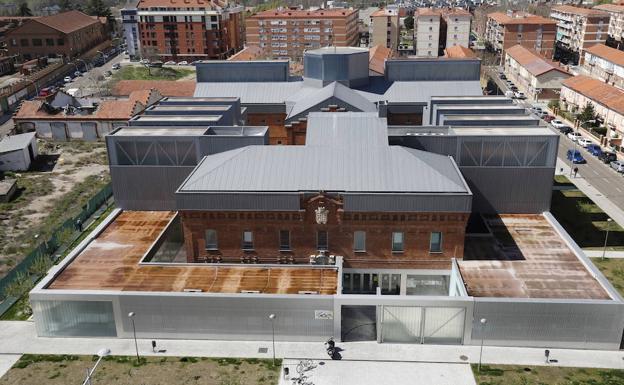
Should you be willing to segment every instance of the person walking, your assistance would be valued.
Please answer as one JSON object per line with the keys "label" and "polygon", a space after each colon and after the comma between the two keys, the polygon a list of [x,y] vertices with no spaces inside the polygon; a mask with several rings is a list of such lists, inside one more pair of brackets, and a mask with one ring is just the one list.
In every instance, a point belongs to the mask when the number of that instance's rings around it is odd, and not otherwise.
{"label": "person walking", "polygon": [[578,177],[577,176],[578,171],[578,167],[575,167],[573,170],[574,174],[574,178]]}

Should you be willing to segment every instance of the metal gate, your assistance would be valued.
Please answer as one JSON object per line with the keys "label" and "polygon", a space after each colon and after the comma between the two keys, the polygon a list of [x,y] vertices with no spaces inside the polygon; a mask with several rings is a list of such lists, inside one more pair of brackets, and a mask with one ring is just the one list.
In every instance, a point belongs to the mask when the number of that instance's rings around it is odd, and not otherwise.
{"label": "metal gate", "polygon": [[408,343],[433,344],[463,344],[466,309],[462,307],[414,307],[392,306],[382,306],[382,318],[380,327],[381,337],[381,342]]}

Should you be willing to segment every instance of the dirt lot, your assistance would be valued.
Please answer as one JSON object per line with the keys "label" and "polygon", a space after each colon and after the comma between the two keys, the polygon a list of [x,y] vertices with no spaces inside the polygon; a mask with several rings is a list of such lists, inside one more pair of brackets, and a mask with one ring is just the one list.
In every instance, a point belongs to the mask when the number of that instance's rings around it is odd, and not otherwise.
{"label": "dirt lot", "polygon": [[107,160],[104,142],[77,142],[61,143],[39,142],[40,157],[31,171],[14,174],[18,181],[18,194],[10,203],[0,204],[0,277],[4,276],[17,263],[37,244],[51,234],[53,230],[71,216],[79,212],[83,204],[109,181]]}
{"label": "dirt lot", "polygon": [[[280,362],[273,368],[271,360],[243,359],[217,359],[186,357],[152,357],[140,366],[136,366],[134,357],[107,357],[98,367],[92,381],[93,384],[102,385],[179,385],[186,384],[209,385],[277,385],[280,366]],[[0,380],[0,385],[61,385],[82,383],[85,377],[86,369],[92,367],[97,357],[73,356],[44,356],[24,355]]]}

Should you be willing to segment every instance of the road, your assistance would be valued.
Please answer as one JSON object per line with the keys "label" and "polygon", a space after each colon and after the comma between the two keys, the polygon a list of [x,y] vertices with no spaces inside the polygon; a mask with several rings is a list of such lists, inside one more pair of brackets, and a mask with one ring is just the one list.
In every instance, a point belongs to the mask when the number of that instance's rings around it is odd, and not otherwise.
{"label": "road", "polygon": [[[609,199],[614,204],[619,207],[624,207],[624,178],[621,173],[618,173],[607,164],[603,163],[581,147],[577,145],[576,148],[580,150],[587,163],[575,165],[579,169],[579,173],[584,179],[601,193],[604,197]],[[570,164],[566,157],[567,150],[574,148],[574,143],[569,139],[560,133],[560,139],[558,153],[558,157],[567,164]]]}
{"label": "road", "polygon": [[[115,72],[112,69],[113,64],[122,63],[124,57],[124,53],[120,53],[99,67],[91,67],[88,72],[83,73],[81,76],[74,78],[72,82],[65,84],[63,88],[66,90],[68,89],[77,88],[82,92],[76,96],[86,96],[97,95],[101,93],[103,89],[102,87],[105,81],[104,73],[107,71]],[[84,70],[84,65],[82,61],[78,61],[77,66],[81,71]]]}

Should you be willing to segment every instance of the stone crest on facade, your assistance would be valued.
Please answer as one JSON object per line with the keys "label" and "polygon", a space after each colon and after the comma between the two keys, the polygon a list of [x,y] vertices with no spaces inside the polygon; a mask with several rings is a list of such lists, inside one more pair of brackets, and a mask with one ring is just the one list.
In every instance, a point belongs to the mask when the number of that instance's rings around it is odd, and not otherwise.
{"label": "stone crest on facade", "polygon": [[315,211],[316,223],[324,225],[327,224],[328,218],[329,210],[327,209],[323,206],[319,206]]}

